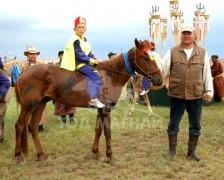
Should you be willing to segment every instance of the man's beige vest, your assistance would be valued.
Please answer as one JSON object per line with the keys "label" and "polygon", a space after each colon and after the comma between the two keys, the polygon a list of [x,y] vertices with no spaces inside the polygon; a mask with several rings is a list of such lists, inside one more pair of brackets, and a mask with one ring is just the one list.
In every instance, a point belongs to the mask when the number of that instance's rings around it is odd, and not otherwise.
{"label": "man's beige vest", "polygon": [[180,45],[176,46],[171,49],[171,61],[169,85],[169,90],[168,92],[169,96],[188,100],[198,99],[203,97],[204,90],[203,75],[204,62],[205,54],[206,50],[202,47],[198,46],[194,42],[194,46],[191,57],[190,58],[188,62],[187,60],[187,56],[184,51],[183,47]]}

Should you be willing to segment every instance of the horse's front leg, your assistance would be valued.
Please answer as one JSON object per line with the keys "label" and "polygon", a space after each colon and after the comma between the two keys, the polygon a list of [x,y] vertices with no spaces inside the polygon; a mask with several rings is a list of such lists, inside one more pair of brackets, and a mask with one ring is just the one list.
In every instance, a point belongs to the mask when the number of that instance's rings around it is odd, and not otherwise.
{"label": "horse's front leg", "polygon": [[102,126],[103,128],[102,123],[103,125],[102,113],[98,112],[103,110],[98,109],[97,119],[96,122],[95,135],[94,142],[92,148],[92,152],[95,154],[97,159],[100,160],[102,156],[101,155],[99,151],[99,142],[102,131]]}
{"label": "horse's front leg", "polygon": [[139,97],[139,94],[136,90],[134,93],[134,97],[132,103],[132,107],[129,113],[130,116],[131,114],[131,117],[134,113],[134,109]]}

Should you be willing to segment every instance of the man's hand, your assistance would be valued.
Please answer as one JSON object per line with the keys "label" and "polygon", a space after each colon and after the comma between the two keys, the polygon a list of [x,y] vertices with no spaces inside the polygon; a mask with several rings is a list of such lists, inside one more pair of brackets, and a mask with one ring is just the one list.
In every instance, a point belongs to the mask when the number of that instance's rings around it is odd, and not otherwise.
{"label": "man's hand", "polygon": [[94,64],[100,64],[98,63],[102,62],[102,60],[96,59],[94,60]]}
{"label": "man's hand", "polygon": [[204,95],[204,100],[208,103],[212,101],[213,97],[207,94]]}

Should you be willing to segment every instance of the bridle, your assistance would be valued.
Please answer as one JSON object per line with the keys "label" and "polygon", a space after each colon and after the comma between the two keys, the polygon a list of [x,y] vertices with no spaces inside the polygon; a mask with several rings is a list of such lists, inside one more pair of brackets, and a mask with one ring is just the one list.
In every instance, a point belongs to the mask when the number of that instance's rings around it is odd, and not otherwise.
{"label": "bridle", "polygon": [[156,73],[160,72],[160,69],[158,68],[151,72],[147,73],[145,71],[137,62],[136,60],[138,59],[136,58],[140,56],[141,55],[139,54],[143,52],[148,55],[148,50],[145,48],[142,49],[137,52],[136,53],[137,49],[136,51],[137,47],[135,50],[135,52],[134,61],[133,59],[134,63],[142,73],[139,73],[150,80],[154,79],[153,78],[152,75]]}
{"label": "bridle", "polygon": [[[142,67],[136,62],[137,57],[139,56],[141,52],[143,52],[147,54],[148,54],[148,52],[146,48],[142,48],[144,49],[139,50],[137,54],[136,52],[136,48],[135,50],[135,54],[133,59],[131,60],[135,62],[134,63],[142,73],[140,74],[144,77],[149,78],[147,79],[151,80],[153,79],[152,74],[154,74],[161,71],[157,68],[156,70],[149,73],[146,73]],[[103,68],[111,71],[114,72],[126,75],[128,76],[131,75],[134,77],[135,80],[136,73],[135,75],[135,70],[131,68],[128,57],[128,52],[125,53],[123,53],[123,58],[125,63],[126,71],[127,69],[128,73],[129,74],[125,73],[118,71],[115,70],[107,67],[105,67],[99,64],[96,66],[99,66]]]}

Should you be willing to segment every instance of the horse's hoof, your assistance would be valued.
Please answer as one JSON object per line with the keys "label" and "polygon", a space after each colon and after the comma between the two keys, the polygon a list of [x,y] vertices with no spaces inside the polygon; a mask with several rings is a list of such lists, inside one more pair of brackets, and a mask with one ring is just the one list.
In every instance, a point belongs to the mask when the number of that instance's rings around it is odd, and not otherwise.
{"label": "horse's hoof", "polygon": [[44,154],[38,155],[38,160],[43,161],[41,160],[46,160],[47,159],[47,155],[43,153]]}
{"label": "horse's hoof", "polygon": [[114,159],[112,160],[110,160],[110,164],[113,166],[117,165],[117,161]]}
{"label": "horse's hoof", "polygon": [[96,155],[96,160],[100,161],[104,161],[104,157],[100,155]]}
{"label": "horse's hoof", "polygon": [[103,156],[99,156],[101,157],[98,157],[98,161],[103,162],[105,161],[105,158]]}
{"label": "horse's hoof", "polygon": [[131,116],[135,113],[130,111],[129,114]]}
{"label": "horse's hoof", "polygon": [[22,157],[21,156],[17,156],[19,157],[16,157],[16,163],[19,165],[24,165],[24,161]]}

